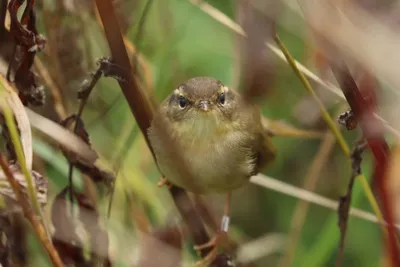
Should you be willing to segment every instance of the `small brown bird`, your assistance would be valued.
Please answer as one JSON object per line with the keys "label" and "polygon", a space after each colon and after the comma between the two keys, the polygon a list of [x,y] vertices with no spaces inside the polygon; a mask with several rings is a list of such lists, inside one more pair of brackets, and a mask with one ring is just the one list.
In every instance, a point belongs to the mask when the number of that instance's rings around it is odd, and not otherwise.
{"label": "small brown bird", "polygon": [[[153,120],[148,132],[149,139],[155,155],[159,169],[167,181],[196,194],[224,193],[228,195],[224,215],[219,233],[227,233],[229,222],[229,206],[231,191],[245,185],[251,176],[255,175],[274,159],[275,151],[269,135],[262,125],[260,112],[257,106],[246,102],[239,94],[226,86],[220,81],[210,77],[195,77],[179,85],[161,105]],[[202,249],[209,246],[214,246],[214,250],[206,260],[211,260],[216,254],[216,249],[220,234],[210,241],[196,249]],[[177,152],[180,152],[183,163],[190,172],[190,178],[186,176],[176,162]],[[178,145],[177,149],[170,149],[172,142]],[[165,138],[166,133],[170,138]]]}

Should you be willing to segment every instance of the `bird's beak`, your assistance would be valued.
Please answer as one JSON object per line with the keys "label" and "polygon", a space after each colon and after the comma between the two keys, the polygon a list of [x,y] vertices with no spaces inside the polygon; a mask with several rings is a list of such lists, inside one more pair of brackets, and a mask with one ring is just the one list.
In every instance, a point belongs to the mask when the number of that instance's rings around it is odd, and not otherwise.
{"label": "bird's beak", "polygon": [[203,100],[199,102],[199,106],[198,107],[203,111],[208,111],[209,109],[210,102],[205,100]]}

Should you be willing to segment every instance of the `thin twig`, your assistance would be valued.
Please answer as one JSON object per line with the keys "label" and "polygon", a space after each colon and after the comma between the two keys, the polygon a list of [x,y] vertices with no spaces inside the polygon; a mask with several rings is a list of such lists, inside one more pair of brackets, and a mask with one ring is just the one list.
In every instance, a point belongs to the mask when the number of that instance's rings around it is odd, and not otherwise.
{"label": "thin twig", "polygon": [[0,164],[14,192],[27,220],[31,223],[34,230],[37,236],[45,248],[54,266],[59,267],[63,267],[64,265],[61,260],[57,252],[48,237],[44,226],[40,222],[32,211],[29,203],[22,191],[19,184],[13,176],[12,172],[9,168],[5,157],[0,153]]}
{"label": "thin twig", "polygon": [[336,267],[338,267],[341,265],[344,249],[344,244],[347,230],[348,226],[348,218],[351,202],[352,197],[352,193],[354,182],[357,176],[361,175],[362,154],[367,144],[366,144],[364,138],[360,141],[356,142],[355,146],[351,154],[352,164],[352,170],[346,194],[340,198],[338,210],[338,213],[340,233],[339,249],[337,258],[336,263]]}
{"label": "thin twig", "polygon": [[376,101],[376,94],[371,89],[369,97],[373,99],[371,104],[366,100],[352,76],[344,61],[337,58],[335,63],[331,62],[331,68],[342,89],[345,96],[360,125],[363,134],[367,141],[375,160],[375,179],[377,182],[377,187],[382,203],[384,213],[384,217],[388,222],[389,225],[388,230],[389,234],[387,239],[387,247],[389,250],[392,266],[400,266],[400,254],[398,248],[398,242],[394,227],[394,213],[392,204],[389,198],[386,175],[389,155],[389,147],[383,134],[381,123],[374,118],[373,113],[377,108]]}
{"label": "thin twig", "polygon": [[[78,94],[78,98],[81,100],[79,106],[78,111],[73,122],[74,124],[73,133],[77,134],[81,120],[82,113],[88,101],[90,95],[98,81],[101,77],[103,75],[107,77],[112,77],[118,80],[124,80],[124,75],[123,70],[116,65],[112,63],[112,62],[109,58],[103,57],[98,60],[97,65],[98,63],[98,68],[94,74],[90,82],[89,83],[86,79],[83,83]],[[72,180],[74,163],[70,159],[69,166],[69,182],[70,200],[72,204],[73,198],[73,185]]]}
{"label": "thin twig", "polygon": [[[102,73],[101,68],[101,64],[93,76],[91,81],[88,85],[83,88],[82,87],[83,91],[79,92],[81,93],[83,97],[82,96],[76,117],[75,124],[73,129],[73,133],[77,133],[79,122],[81,118],[84,108],[86,105],[90,95],[95,85],[101,77]],[[72,179],[73,175],[73,170],[74,170],[72,162],[70,161],[69,163],[68,180],[70,202],[72,203],[73,201],[73,183]],[[71,210],[73,206],[74,205],[71,205]]]}
{"label": "thin twig", "polygon": [[350,157],[350,151],[343,136],[340,131],[336,126],[335,122],[330,116],[327,110],[322,102],[312,88],[311,85],[297,67],[293,59],[290,54],[290,53],[281,41],[279,37],[276,34],[275,40],[279,47],[286,57],[286,58],[293,70],[300,80],[304,87],[313,98],[318,105],[321,111],[321,115],[336,138],[339,145],[342,149],[346,156]]}
{"label": "thin twig", "polygon": [[[304,86],[318,104],[320,107],[323,119],[325,120],[328,126],[337,139],[339,144],[343,151],[346,156],[351,159],[350,150],[341,133],[337,128],[335,123],[318,97],[315,93],[310,84],[302,72],[300,72],[293,58],[287,49],[277,36],[276,41],[278,45],[281,49],[290,65],[303,84]],[[378,205],[376,200],[368,183],[366,180],[365,176],[361,174],[358,177],[362,185],[367,198],[377,217],[383,222],[383,216]],[[387,229],[383,228],[384,233],[387,234],[386,230]]]}

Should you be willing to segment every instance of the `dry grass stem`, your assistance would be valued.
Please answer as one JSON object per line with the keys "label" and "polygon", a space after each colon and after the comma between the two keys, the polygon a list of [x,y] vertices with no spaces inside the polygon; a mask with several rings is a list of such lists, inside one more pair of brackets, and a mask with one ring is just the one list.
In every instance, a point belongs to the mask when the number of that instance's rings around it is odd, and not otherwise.
{"label": "dry grass stem", "polygon": [[[41,213],[39,201],[38,202],[36,191],[31,173],[33,152],[32,151],[32,145],[31,130],[29,126],[29,121],[23,124],[16,125],[14,121],[14,117],[26,116],[23,111],[23,106],[19,98],[1,75],[0,77],[1,101],[0,105],[8,130],[10,134],[11,140],[18,162],[26,180],[30,199],[36,214],[41,217]],[[29,136],[29,140],[20,139],[25,136]],[[21,138],[19,133],[19,132],[21,132]]]}
{"label": "dry grass stem", "polygon": [[[316,94],[308,81],[304,75],[300,71],[297,67],[293,58],[285,46],[280,40],[278,36],[276,36],[275,40],[284,54],[296,74],[306,89],[318,104],[320,108],[323,118],[332,132],[335,136],[341,148],[346,156],[351,160],[350,150],[341,133],[337,128],[336,124],[330,116],[325,107],[319,98]],[[363,187],[364,192],[370,204],[376,215],[382,223],[384,221],[382,213],[373,193],[364,175],[361,174],[357,176],[359,181]],[[389,225],[388,229],[382,228],[385,235],[392,230],[392,223],[389,219]],[[388,237],[393,238],[392,234]]]}
{"label": "dry grass stem", "polygon": [[[32,143],[32,139],[31,124],[27,115],[24,109],[24,106],[21,101],[18,95],[7,81],[0,75],[0,84],[5,90],[5,94],[3,94],[5,101],[13,114],[16,123],[18,128],[22,147],[24,155],[27,168],[30,170],[32,169],[33,155]],[[7,109],[5,112],[7,113]]]}
{"label": "dry grass stem", "polygon": [[[342,5],[335,5],[329,1],[303,1],[299,0],[297,7],[293,4],[287,4],[295,13],[305,17],[309,25],[319,34],[340,49],[343,54],[355,59],[365,67],[387,82],[393,88],[400,88],[400,79],[396,67],[400,59],[400,55],[397,51],[400,43],[400,39],[387,24],[374,17],[355,2],[348,2]],[[339,12],[330,12],[335,9]],[[324,20],[324,24],[319,22]]]}
{"label": "dry grass stem", "polygon": [[35,67],[39,74],[42,78],[47,87],[49,88],[54,102],[54,107],[60,119],[63,119],[67,117],[67,113],[62,100],[62,95],[60,89],[57,85],[53,80],[48,70],[47,69],[43,64],[39,57],[35,57],[34,64]]}
{"label": "dry grass stem", "polygon": [[253,262],[259,259],[281,251],[283,249],[285,241],[288,238],[284,235],[279,233],[269,233],[266,235],[261,237],[254,240],[248,242],[239,246],[237,253],[237,261],[241,263],[248,263]]}
{"label": "dry grass stem", "polygon": [[31,126],[61,145],[84,159],[89,163],[93,164],[97,160],[98,156],[91,148],[76,135],[54,122],[31,110],[30,108],[25,107],[25,110],[31,123]]}
{"label": "dry grass stem", "polygon": [[13,176],[11,171],[8,166],[6,159],[1,153],[0,156],[0,164],[20,204],[26,218],[31,224],[37,236],[45,248],[54,266],[59,267],[63,267],[64,265],[61,260],[57,252],[49,239],[46,231],[44,226],[32,211],[31,206],[22,191],[19,184]]}
{"label": "dry grass stem", "polygon": [[[289,196],[315,204],[319,206],[327,208],[337,212],[337,207],[339,206],[339,202],[330,199],[312,192],[296,187],[265,175],[259,174],[259,175],[251,177],[250,182],[252,183],[269,189],[283,194]],[[384,226],[388,224],[371,213],[355,208],[350,208],[349,215]],[[397,230],[400,230],[400,224],[396,224],[395,226]]]}
{"label": "dry grass stem", "polygon": [[[217,21],[224,25],[238,34],[246,37],[246,34],[241,27],[227,16],[209,4],[205,2],[198,3],[198,2],[193,0],[189,0],[193,5],[197,6],[204,12]],[[297,67],[302,73],[304,75],[323,88],[331,92],[336,96],[342,100],[346,100],[340,88],[329,82],[326,82],[299,62],[295,60],[294,61]],[[396,128],[392,126],[384,119],[377,114],[374,114],[377,119],[382,122],[386,130],[395,136],[400,139],[400,132]],[[281,50],[274,45],[270,43],[266,43],[266,46],[279,58],[286,63],[288,63],[284,55]]]}

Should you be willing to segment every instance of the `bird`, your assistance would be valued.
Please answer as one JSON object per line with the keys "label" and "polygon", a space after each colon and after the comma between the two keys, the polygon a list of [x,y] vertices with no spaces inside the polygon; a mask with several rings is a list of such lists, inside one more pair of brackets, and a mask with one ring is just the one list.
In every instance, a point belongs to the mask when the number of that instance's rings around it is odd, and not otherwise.
{"label": "bird", "polygon": [[215,78],[202,76],[204,77],[194,77],[178,85],[168,97],[159,105],[148,130],[148,136],[150,144],[156,159],[157,165],[163,177],[160,184],[168,183],[182,188],[197,195],[215,194],[227,194],[221,228],[213,238],[205,244],[194,247],[198,250],[213,246],[212,250],[204,260],[210,262],[216,255],[217,248],[223,234],[228,233],[231,192],[247,184],[251,176],[256,175],[273,162],[276,156],[276,150],[272,142],[271,137],[263,126],[261,114],[259,107],[248,101],[238,92],[230,88]]}

